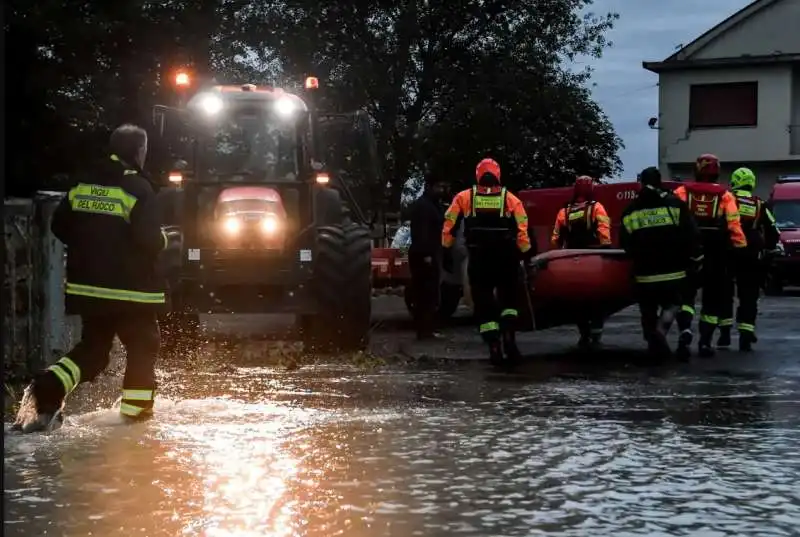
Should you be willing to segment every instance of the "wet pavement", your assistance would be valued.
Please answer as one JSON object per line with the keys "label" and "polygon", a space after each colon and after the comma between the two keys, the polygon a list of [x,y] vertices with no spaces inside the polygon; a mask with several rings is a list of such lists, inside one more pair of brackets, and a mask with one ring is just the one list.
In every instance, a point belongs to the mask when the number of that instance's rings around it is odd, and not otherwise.
{"label": "wet pavement", "polygon": [[[574,354],[575,329],[565,328],[520,337],[529,361],[515,373],[493,371],[483,360],[471,328],[450,327],[445,343],[417,344],[406,332],[396,332],[403,316],[396,302],[378,303],[384,322],[374,333],[374,351],[401,359],[284,366],[292,349],[256,338],[231,344],[222,336],[187,363],[165,362],[161,371],[162,394],[153,420],[139,425],[121,425],[110,406],[119,387],[120,365],[97,383],[83,387],[70,399],[68,424],[55,434],[24,437],[5,435],[4,534],[11,536],[237,536],[419,535],[532,536],[635,535],[738,536],[799,535],[800,516],[800,297],[764,299],[758,351],[745,356],[733,351],[687,365],[645,366],[636,311],[626,311],[610,320],[605,349],[591,355]],[[209,321],[212,333],[265,333],[263,321],[235,319]]]}

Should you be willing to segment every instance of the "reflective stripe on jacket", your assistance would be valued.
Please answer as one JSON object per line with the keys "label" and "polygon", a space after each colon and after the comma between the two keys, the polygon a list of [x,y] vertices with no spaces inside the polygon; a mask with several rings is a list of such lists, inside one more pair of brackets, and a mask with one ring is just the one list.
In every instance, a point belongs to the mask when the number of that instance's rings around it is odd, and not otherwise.
{"label": "reflective stripe on jacket", "polygon": [[700,232],[686,205],[675,196],[663,190],[647,186],[642,188],[636,199],[623,211],[620,238],[621,245],[632,259],[635,279],[638,283],[647,284],[673,281],[685,278],[690,264],[699,262],[702,258],[702,246]]}
{"label": "reflective stripe on jacket", "polygon": [[611,232],[610,219],[605,208],[600,202],[592,201],[583,201],[585,202],[571,203],[561,209],[557,215],[551,236],[551,248],[587,248],[611,245]]}
{"label": "reflective stripe on jacket", "polygon": [[476,187],[457,193],[445,214],[445,220],[442,232],[442,246],[451,247],[455,241],[453,233],[460,218],[465,218],[465,236],[468,246],[487,241],[501,241],[508,240],[523,253],[528,252],[532,247],[528,231],[528,218],[522,202],[512,193],[501,187]]}
{"label": "reflective stripe on jacket", "polygon": [[101,165],[94,180],[80,183],[72,188],[56,209],[51,226],[54,235],[67,245],[67,308],[70,313],[87,314],[130,308],[157,308],[165,303],[165,285],[157,270],[157,258],[168,242],[162,230],[155,192],[147,180],[112,156]]}

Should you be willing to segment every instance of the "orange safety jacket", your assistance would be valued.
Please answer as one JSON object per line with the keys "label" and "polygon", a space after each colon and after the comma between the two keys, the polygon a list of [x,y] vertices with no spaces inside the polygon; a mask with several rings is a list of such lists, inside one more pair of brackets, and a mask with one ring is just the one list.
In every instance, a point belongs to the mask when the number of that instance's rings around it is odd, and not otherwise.
{"label": "orange safety jacket", "polygon": [[557,216],[551,237],[551,247],[556,248],[587,248],[611,245],[611,232],[610,219],[606,210],[600,202],[594,201],[584,201],[570,204],[560,210]]}
{"label": "orange safety jacket", "polygon": [[442,245],[446,248],[452,247],[455,241],[454,231],[460,218],[465,218],[465,236],[468,247],[478,247],[497,244],[506,240],[516,245],[520,252],[525,253],[532,249],[528,229],[528,216],[520,199],[503,187],[489,187],[475,186],[457,194],[445,214],[445,220],[442,233]]}
{"label": "orange safety jacket", "polygon": [[677,197],[686,203],[695,219],[704,237],[713,239],[717,236],[726,236],[734,248],[747,248],[747,240],[741,224],[739,209],[734,195],[719,184],[711,183],[690,183],[678,187],[674,192]]}

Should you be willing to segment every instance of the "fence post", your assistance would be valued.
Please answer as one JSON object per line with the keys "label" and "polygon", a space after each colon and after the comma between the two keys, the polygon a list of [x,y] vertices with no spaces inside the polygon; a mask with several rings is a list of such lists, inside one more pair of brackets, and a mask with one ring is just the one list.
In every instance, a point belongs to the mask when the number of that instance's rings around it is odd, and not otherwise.
{"label": "fence post", "polygon": [[65,261],[65,247],[52,233],[50,227],[54,212],[64,195],[59,192],[40,191],[35,194],[34,203],[36,210],[36,227],[39,233],[36,249],[38,257],[37,291],[41,297],[41,307],[39,311],[42,329],[41,334],[41,359],[44,364],[50,364],[64,353],[69,345],[64,303]]}

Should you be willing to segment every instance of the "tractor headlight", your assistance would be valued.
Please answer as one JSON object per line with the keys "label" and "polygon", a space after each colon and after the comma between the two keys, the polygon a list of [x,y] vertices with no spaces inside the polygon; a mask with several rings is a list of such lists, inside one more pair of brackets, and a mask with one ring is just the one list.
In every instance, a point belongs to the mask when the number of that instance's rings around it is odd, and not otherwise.
{"label": "tractor headlight", "polygon": [[294,99],[287,97],[281,97],[275,101],[274,105],[276,113],[282,117],[288,117],[297,112],[298,106]]}
{"label": "tractor headlight", "polygon": [[261,228],[263,232],[269,235],[276,233],[280,228],[280,224],[278,220],[275,216],[266,216],[261,222]]}
{"label": "tractor headlight", "polygon": [[202,96],[198,102],[198,105],[205,114],[209,116],[213,116],[219,113],[224,106],[223,100],[219,96],[211,94],[207,94]]}
{"label": "tractor headlight", "polygon": [[223,224],[223,228],[226,233],[230,235],[234,235],[238,234],[241,230],[242,225],[240,219],[236,217],[229,217],[224,220]]}

